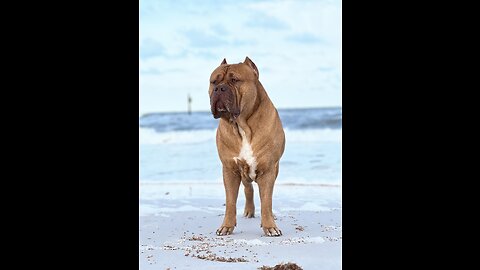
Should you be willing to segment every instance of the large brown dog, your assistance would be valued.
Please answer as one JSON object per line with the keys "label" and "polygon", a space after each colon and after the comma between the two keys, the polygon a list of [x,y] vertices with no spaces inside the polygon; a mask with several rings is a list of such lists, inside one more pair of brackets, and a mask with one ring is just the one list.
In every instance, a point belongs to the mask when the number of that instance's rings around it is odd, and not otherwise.
{"label": "large brown dog", "polygon": [[217,148],[223,167],[223,178],[226,194],[226,209],[223,223],[217,231],[217,235],[227,235],[232,233],[236,224],[236,204],[240,183],[241,181],[245,188],[246,203],[243,215],[249,218],[254,217],[254,206],[252,181],[256,181],[259,187],[261,206],[261,226],[266,236],[280,236],[283,232],[276,226],[272,210],[272,197],[274,185],[279,169],[279,161],[284,151],[285,143],[285,137],[282,125],[277,111],[259,80],[259,73],[257,67],[247,56],[243,63],[235,64],[227,64],[226,59],[211,73],[209,92],[212,113],[215,119],[220,118],[216,139]]}

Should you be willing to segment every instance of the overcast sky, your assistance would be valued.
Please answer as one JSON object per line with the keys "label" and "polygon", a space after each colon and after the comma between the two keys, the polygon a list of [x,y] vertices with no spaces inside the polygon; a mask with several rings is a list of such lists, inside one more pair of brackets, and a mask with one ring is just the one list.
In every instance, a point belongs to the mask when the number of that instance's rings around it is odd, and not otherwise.
{"label": "overcast sky", "polygon": [[140,113],[172,111],[186,111],[188,94],[192,95],[192,110],[197,111],[209,111],[210,107],[208,94],[209,76],[225,57],[228,63],[239,63],[249,56],[259,69],[260,80],[277,108],[341,106],[341,1],[314,0],[316,1],[231,1],[227,0],[219,1],[162,1],[140,0]]}

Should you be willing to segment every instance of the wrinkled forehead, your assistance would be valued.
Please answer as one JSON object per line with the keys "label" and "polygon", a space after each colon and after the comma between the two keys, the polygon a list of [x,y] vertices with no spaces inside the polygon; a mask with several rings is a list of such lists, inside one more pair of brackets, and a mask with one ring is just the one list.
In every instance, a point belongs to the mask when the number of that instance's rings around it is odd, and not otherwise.
{"label": "wrinkled forehead", "polygon": [[246,64],[240,63],[238,64],[232,64],[222,65],[216,68],[212,73],[210,79],[212,80],[216,79],[220,79],[226,76],[229,77],[234,77],[248,79],[253,79],[255,76],[252,69],[248,66]]}

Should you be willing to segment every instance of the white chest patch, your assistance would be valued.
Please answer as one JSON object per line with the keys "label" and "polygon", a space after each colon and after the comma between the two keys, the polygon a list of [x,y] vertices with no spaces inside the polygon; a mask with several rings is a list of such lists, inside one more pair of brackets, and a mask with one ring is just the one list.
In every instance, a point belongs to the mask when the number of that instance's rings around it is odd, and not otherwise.
{"label": "white chest patch", "polygon": [[252,148],[245,135],[245,131],[242,128],[238,127],[241,135],[242,137],[242,146],[240,152],[238,156],[233,158],[235,161],[243,159],[249,166],[249,177],[253,180],[255,180],[256,176],[256,172],[255,174],[257,163],[255,157],[254,157]]}

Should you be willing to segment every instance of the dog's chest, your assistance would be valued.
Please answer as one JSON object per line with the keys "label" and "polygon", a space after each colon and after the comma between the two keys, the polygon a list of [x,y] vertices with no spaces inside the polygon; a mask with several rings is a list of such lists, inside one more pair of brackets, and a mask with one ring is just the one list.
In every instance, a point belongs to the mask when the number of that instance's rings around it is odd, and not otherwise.
{"label": "dog's chest", "polygon": [[241,161],[241,163],[245,162],[248,166],[248,176],[251,180],[255,180],[256,178],[256,172],[257,162],[255,157],[250,143],[247,139],[245,132],[239,125],[238,128],[240,134],[242,138],[242,143],[240,151],[238,155],[238,156],[233,158],[236,164],[240,166],[239,161]]}

